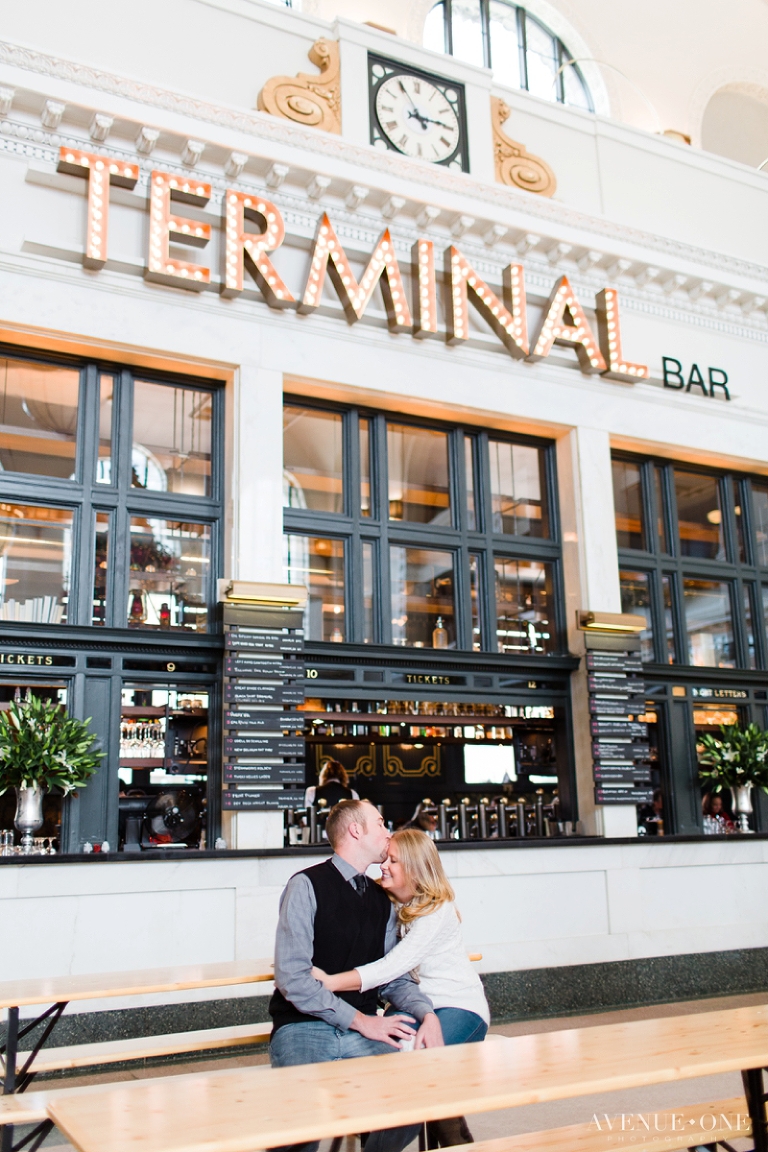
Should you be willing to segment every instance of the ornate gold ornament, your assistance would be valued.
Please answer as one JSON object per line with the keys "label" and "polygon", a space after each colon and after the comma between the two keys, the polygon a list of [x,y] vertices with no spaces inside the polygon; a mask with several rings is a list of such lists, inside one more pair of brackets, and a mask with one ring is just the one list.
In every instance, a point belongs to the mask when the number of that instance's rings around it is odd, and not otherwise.
{"label": "ornate gold ornament", "polygon": [[300,73],[296,77],[276,76],[267,81],[258,96],[257,108],[272,115],[337,134],[341,133],[340,74],[339,46],[338,42],[321,39],[314,43],[308,54],[310,61],[320,69],[320,76]]}
{"label": "ornate gold ornament", "polygon": [[501,98],[491,96],[491,104],[494,145],[495,178],[499,182],[550,198],[556,190],[556,178],[553,171],[544,160],[528,153],[524,145],[511,139],[502,129],[509,117],[512,110]]}

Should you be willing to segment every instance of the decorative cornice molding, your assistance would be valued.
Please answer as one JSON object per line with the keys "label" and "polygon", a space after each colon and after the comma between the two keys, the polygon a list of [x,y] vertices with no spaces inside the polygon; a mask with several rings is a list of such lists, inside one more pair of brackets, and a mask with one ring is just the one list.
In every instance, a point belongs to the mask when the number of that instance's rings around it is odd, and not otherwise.
{"label": "decorative cornice molding", "polygon": [[552,169],[543,159],[528,152],[525,146],[507,135],[504,128],[511,115],[511,108],[500,97],[490,96],[494,149],[494,162],[496,179],[499,183],[520,188],[531,193],[547,197],[553,196],[557,186],[556,178]]}
{"label": "decorative cornice molding", "polygon": [[264,85],[258,96],[258,109],[293,122],[341,135],[341,103],[339,42],[321,38],[315,42],[309,50],[308,57],[320,70],[319,74],[298,73],[295,77],[281,76],[272,77]]}
{"label": "decorative cornice molding", "polygon": [[28,48],[0,41],[0,64],[69,82],[90,90],[109,93],[147,107],[155,107],[213,125],[234,130],[264,142],[291,146],[314,156],[350,163],[377,173],[382,177],[392,177],[463,197],[471,197],[476,208],[484,204],[493,219],[499,211],[513,211],[548,223],[556,233],[565,226],[623,245],[630,244],[663,255],[668,262],[692,264],[714,269],[722,276],[741,277],[768,284],[768,266],[719,253],[594,216],[541,197],[533,197],[509,187],[482,183],[463,173],[414,161],[397,153],[359,145],[329,133],[319,132],[260,112],[233,109],[74,62],[60,59]]}

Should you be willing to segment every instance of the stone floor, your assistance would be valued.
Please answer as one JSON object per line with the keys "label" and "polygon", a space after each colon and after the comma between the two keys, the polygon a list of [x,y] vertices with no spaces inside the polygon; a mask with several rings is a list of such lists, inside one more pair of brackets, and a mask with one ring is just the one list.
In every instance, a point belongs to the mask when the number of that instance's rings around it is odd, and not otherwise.
{"label": "stone floor", "polygon": [[[740,1074],[731,1073],[624,1091],[611,1092],[471,1116],[470,1126],[476,1141],[484,1140],[572,1124],[587,1123],[595,1116],[658,1112],[682,1106],[737,1096],[742,1090]],[[639,1008],[580,1016],[551,1018],[492,1026],[492,1033],[510,1036],[636,1020],[706,1012],[765,1003],[767,994],[762,993]],[[237,1057],[190,1062],[102,1075],[86,1076],[51,1082],[51,1086],[75,1086],[119,1080],[123,1081],[193,1072],[266,1064],[268,1059],[265,1053]],[[54,1130],[45,1143],[46,1152],[72,1152],[70,1144],[62,1143],[62,1136]],[[327,1152],[329,1142],[325,1141],[320,1152]],[[34,1085],[41,1088],[46,1086],[43,1080]],[[737,1151],[744,1142],[734,1141]],[[631,1138],[627,1139],[627,1147],[631,1149]]]}

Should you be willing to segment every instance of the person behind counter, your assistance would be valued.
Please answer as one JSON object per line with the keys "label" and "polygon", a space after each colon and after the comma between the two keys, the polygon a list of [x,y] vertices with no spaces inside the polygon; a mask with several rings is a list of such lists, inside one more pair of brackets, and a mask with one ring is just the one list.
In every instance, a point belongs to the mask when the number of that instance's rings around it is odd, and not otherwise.
{"label": "person behind counter", "polygon": [[402,825],[402,830],[411,829],[417,829],[423,831],[433,840],[439,838],[438,827],[438,818],[431,800],[425,799],[418,804],[410,821]]}
{"label": "person behind counter", "polygon": [[705,831],[716,831],[719,824],[721,831],[728,833],[735,831],[735,824],[725,808],[723,798],[721,794],[706,793],[702,799],[702,816],[713,822],[708,826],[705,818],[704,825]]}
{"label": "person behind counter", "polygon": [[328,760],[321,769],[317,786],[311,786],[306,789],[304,803],[306,807],[316,804],[322,799],[326,801],[328,809],[345,799],[359,800],[359,794],[353,789],[349,787],[349,779],[348,774],[342,764],[335,760]]}
{"label": "person behind counter", "polygon": [[[400,942],[381,959],[332,976],[313,966],[312,973],[331,992],[367,991],[418,969],[419,988],[433,1003],[446,1045],[479,1042],[485,1038],[490,1020],[489,1009],[480,977],[473,969],[463,941],[459,912],[454,902],[454,892],[445,874],[437,849],[428,835],[417,829],[402,829],[392,835],[386,858],[381,866],[381,883],[398,909]],[[474,1142],[465,1120],[461,1117],[432,1122],[428,1126],[431,1147]]]}

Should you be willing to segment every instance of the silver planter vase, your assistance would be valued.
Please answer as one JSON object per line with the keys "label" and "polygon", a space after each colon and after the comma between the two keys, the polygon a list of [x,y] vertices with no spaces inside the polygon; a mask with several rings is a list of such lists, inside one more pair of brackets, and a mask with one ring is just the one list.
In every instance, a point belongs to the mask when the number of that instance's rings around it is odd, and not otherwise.
{"label": "silver planter vase", "polygon": [[749,827],[748,817],[753,811],[751,796],[753,786],[751,782],[744,785],[736,787],[731,789],[732,794],[734,811],[738,816],[739,827],[742,832],[748,833],[752,831]]}
{"label": "silver planter vase", "polygon": [[33,849],[33,833],[41,827],[44,821],[43,812],[43,800],[46,791],[39,783],[25,788],[16,788],[17,806],[14,821],[16,827],[22,835],[21,840],[22,852],[29,854]]}

